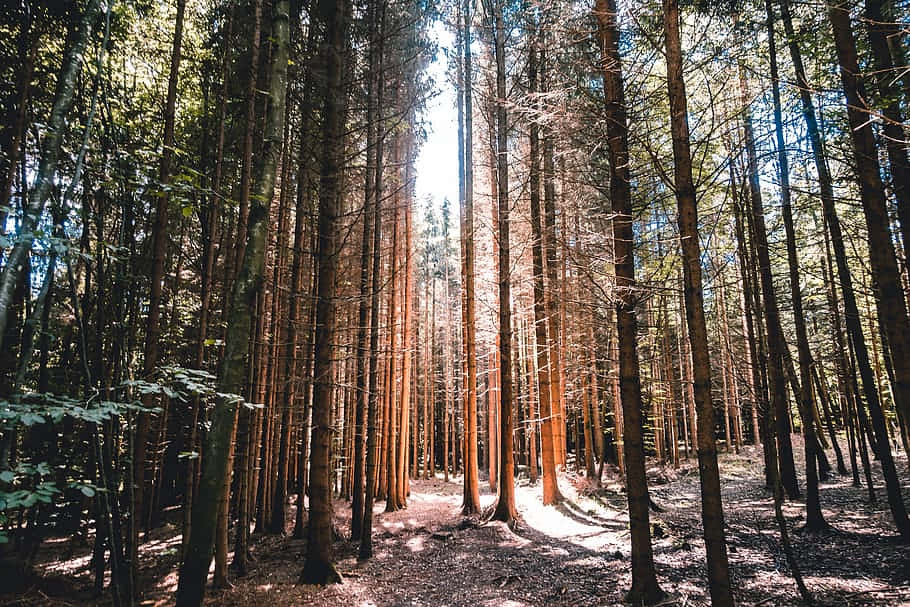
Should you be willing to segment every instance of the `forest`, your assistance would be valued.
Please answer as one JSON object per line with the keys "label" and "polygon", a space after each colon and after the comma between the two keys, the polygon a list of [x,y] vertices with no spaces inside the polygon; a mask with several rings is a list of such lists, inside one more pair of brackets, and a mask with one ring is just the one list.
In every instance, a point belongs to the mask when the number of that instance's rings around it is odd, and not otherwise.
{"label": "forest", "polygon": [[910,1],[891,0],[4,0],[0,13],[0,606],[301,605],[327,606],[910,605],[910,53]]}

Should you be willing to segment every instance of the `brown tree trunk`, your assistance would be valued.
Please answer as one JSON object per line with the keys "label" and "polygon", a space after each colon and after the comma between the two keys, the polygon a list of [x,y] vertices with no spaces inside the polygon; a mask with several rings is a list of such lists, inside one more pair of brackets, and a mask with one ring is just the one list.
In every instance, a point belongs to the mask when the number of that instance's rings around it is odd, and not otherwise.
{"label": "brown tree trunk", "polygon": [[617,316],[619,365],[619,385],[623,422],[623,439],[631,536],[632,586],[626,596],[628,602],[657,603],[666,596],[657,582],[650,535],[649,498],[646,476],[641,412],[642,406],[639,364],[637,349],[636,288],[634,273],[634,239],[629,160],[628,127],[620,52],[618,18],[615,0],[596,0],[594,11],[597,19],[604,86],[610,172],[610,198],[614,216],[612,220],[617,295],[616,312]]}
{"label": "brown tree trunk", "polygon": [[[148,381],[152,381],[158,361],[161,328],[160,311],[168,237],[168,209],[170,198],[170,182],[175,143],[174,139],[176,102],[181,52],[185,0],[178,0],[171,56],[167,95],[164,110],[164,125],[162,149],[158,175],[160,194],[156,197],[155,214],[152,235],[152,263],[150,275],[150,287],[142,377]],[[140,412],[133,437],[132,467],[133,495],[129,559],[134,587],[137,581],[139,529],[141,523],[146,520],[149,486],[146,481],[147,466],[146,453],[151,423],[150,413]],[[143,406],[154,407],[154,394],[143,397]]]}
{"label": "brown tree trunk", "polygon": [[[544,506],[555,503],[563,499],[557,485],[554,440],[554,415],[551,365],[555,364],[551,357],[555,352],[548,340],[547,332],[549,315],[546,308],[548,303],[544,282],[544,267],[542,221],[540,199],[540,159],[539,124],[535,116],[530,123],[530,157],[529,178],[532,239],[533,299],[534,323],[537,359],[537,381],[539,385],[541,426],[541,449],[542,497]],[[539,34],[535,27],[529,51],[529,88],[532,95],[537,94],[537,69],[538,63],[537,40]]]}
{"label": "brown tree trunk", "polygon": [[[910,413],[910,324],[901,286],[894,248],[889,229],[889,223],[874,137],[867,113],[863,111],[865,95],[861,81],[855,43],[852,32],[848,9],[841,5],[829,5],[828,15],[832,25],[847,106],[854,157],[868,236],[869,256],[876,299],[876,307],[883,334],[887,339],[894,368],[895,381],[892,387],[896,404],[905,414]],[[904,539],[910,539],[910,525],[888,440],[888,434],[880,404],[877,400],[869,405],[888,496],[889,505],[898,530]]]}
{"label": "brown tree trunk", "polygon": [[512,523],[517,516],[515,504],[512,409],[513,405],[513,382],[511,313],[510,212],[508,182],[508,131],[505,59],[505,32],[503,0],[496,0],[493,12],[496,66],[496,92],[497,96],[496,113],[498,228],[499,253],[498,262],[499,302],[499,329],[498,333],[500,386],[499,433],[499,496],[491,519]]}
{"label": "brown tree trunk", "polygon": [[692,164],[687,117],[687,103],[683,72],[678,0],[664,0],[664,17],[671,130],[674,156],[674,176],[684,275],[684,290],[688,330],[692,351],[694,392],[697,411],[697,449],[701,486],[702,518],[707,557],[710,595],[714,606],[732,606],[733,602],[726,548],[724,522],[714,429],[714,413],[711,395],[710,365],[701,276],[701,257],[698,227],[696,193],[692,172]]}
{"label": "brown tree trunk", "polygon": [[344,151],[347,98],[345,76],[348,57],[347,46],[349,6],[347,2],[321,1],[319,7],[321,20],[325,25],[323,54],[327,77],[323,118],[323,135],[324,149],[320,175],[317,262],[316,324],[321,330],[317,331],[314,351],[312,423],[311,437],[308,535],[306,560],[299,579],[301,583],[324,584],[340,582],[341,578],[334,566],[332,523],[333,508],[331,490],[331,409],[333,394],[334,361],[336,349],[334,338],[337,317],[336,290],[335,282],[338,263],[340,202],[342,189],[341,176]]}
{"label": "brown tree trunk", "polygon": [[785,144],[777,60],[776,43],[774,37],[774,15],[770,0],[765,0],[767,23],[770,70],[780,183],[782,213],[785,229],[791,296],[799,362],[799,392],[795,394],[798,402],[804,440],[806,475],[806,528],[811,531],[819,531],[828,527],[822,513],[819,498],[819,472],[817,466],[818,453],[821,449],[817,435],[813,412],[816,407],[813,396],[811,371],[812,361],[803,309],[794,225],[792,213],[788,157]]}
{"label": "brown tree trunk", "polygon": [[376,103],[377,117],[375,142],[376,150],[373,193],[375,202],[370,297],[369,376],[368,380],[366,426],[366,462],[362,533],[358,554],[359,558],[366,559],[372,557],[372,530],[373,508],[378,481],[377,471],[380,430],[380,416],[378,399],[379,363],[378,357],[379,337],[380,291],[382,269],[381,254],[383,219],[382,215],[383,173],[383,153],[384,137],[381,120],[383,113],[383,38],[385,27],[385,4],[383,0],[376,0],[369,6],[377,27],[371,29],[371,46],[376,48],[376,69],[373,75],[376,79]]}
{"label": "brown tree trunk", "polygon": [[460,173],[464,187],[464,229],[461,236],[464,249],[462,267],[465,294],[464,331],[466,370],[463,413],[464,419],[464,492],[462,512],[467,515],[480,513],[479,486],[477,401],[476,311],[475,294],[473,196],[473,95],[471,45],[472,2],[464,0],[463,7],[462,53],[464,72],[464,89],[463,96],[464,110],[463,155],[459,159],[463,169]]}

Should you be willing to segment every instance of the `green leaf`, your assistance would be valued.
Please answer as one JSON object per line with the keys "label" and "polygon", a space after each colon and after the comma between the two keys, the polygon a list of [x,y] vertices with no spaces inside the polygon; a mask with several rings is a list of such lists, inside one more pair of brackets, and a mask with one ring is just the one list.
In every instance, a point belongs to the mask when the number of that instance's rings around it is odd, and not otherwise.
{"label": "green leaf", "polygon": [[96,494],[95,489],[90,486],[86,485],[83,485],[79,487],[80,491],[87,497],[92,497]]}
{"label": "green leaf", "polygon": [[27,426],[31,426],[35,424],[42,423],[45,421],[43,416],[34,413],[26,412],[20,416],[21,423]]}
{"label": "green leaf", "polygon": [[8,470],[4,470],[3,472],[0,472],[0,481],[7,483],[12,483],[15,479],[15,475],[12,471]]}

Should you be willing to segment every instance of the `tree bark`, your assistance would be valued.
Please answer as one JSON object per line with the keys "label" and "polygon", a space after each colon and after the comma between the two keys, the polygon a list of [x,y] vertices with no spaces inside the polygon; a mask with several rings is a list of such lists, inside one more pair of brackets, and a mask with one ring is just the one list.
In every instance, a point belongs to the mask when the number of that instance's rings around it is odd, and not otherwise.
{"label": "tree bark", "polygon": [[473,187],[473,99],[471,43],[472,3],[468,0],[463,1],[463,42],[462,51],[464,66],[464,148],[463,164],[464,196],[464,229],[461,236],[464,248],[463,267],[465,298],[465,324],[464,331],[466,366],[467,370],[463,411],[465,428],[464,435],[464,493],[462,511],[465,516],[480,513],[478,445],[477,397],[476,321],[474,252]]}
{"label": "tree bark", "polygon": [[313,391],[309,494],[310,502],[306,559],[299,579],[301,583],[320,584],[339,583],[341,578],[334,565],[332,523],[331,451],[333,390],[336,349],[334,336],[337,318],[336,285],[339,241],[339,224],[347,101],[345,77],[348,58],[347,47],[349,3],[320,0],[321,22],[325,24],[323,58],[326,71],[326,85],[323,112],[323,156],[321,166],[319,197],[317,264],[318,285],[316,303],[316,338],[314,350]]}
{"label": "tree bark", "polygon": [[499,496],[491,519],[512,523],[517,516],[515,501],[512,420],[513,395],[511,318],[510,212],[508,182],[508,127],[505,61],[505,32],[503,0],[495,0],[494,13],[497,103],[496,110],[498,229],[499,258],[498,269],[499,295],[499,372],[500,376],[499,443],[500,464],[499,469]]}
{"label": "tree bark", "polygon": [[[887,340],[894,367],[895,382],[892,387],[895,403],[905,414],[910,413],[910,323],[903,294],[892,240],[874,137],[867,113],[863,111],[866,95],[861,81],[855,44],[848,10],[844,5],[828,5],[828,15],[832,26],[845,96],[855,163],[868,236],[868,247],[878,316],[882,331]],[[868,402],[888,495],[889,505],[898,530],[904,539],[910,539],[910,525],[889,443],[887,430],[881,404],[876,400]]]}
{"label": "tree bark", "polygon": [[684,81],[679,19],[679,8],[677,0],[664,0],[664,25],[666,41],[667,77],[670,105],[670,116],[674,161],[674,175],[684,278],[684,292],[688,331],[692,351],[694,395],[697,412],[697,449],[700,477],[703,529],[706,547],[711,603],[716,607],[733,605],[725,537],[724,519],[715,438],[715,421],[711,391],[711,375],[702,286],[701,259],[698,225],[696,191],[692,174],[692,164],[687,117],[687,101]]}
{"label": "tree bark", "polygon": [[616,307],[619,347],[619,388],[623,422],[623,446],[629,508],[632,558],[632,586],[624,599],[629,602],[657,603],[666,596],[657,582],[650,535],[649,498],[646,476],[641,412],[642,406],[639,364],[637,349],[637,322],[635,314],[634,239],[629,160],[628,123],[619,45],[616,0],[596,0],[594,11],[598,21],[601,62],[604,84],[610,175],[610,197],[613,215],[613,243],[618,297]]}
{"label": "tree bark", "polygon": [[[542,498],[544,506],[555,503],[562,499],[557,483],[554,444],[554,422],[551,356],[554,352],[547,337],[548,322],[547,300],[544,281],[544,267],[542,223],[540,196],[540,161],[539,124],[535,114],[540,108],[536,108],[529,128],[530,158],[529,177],[532,238],[533,308],[537,363],[537,381],[539,385],[539,400],[541,421],[541,450]],[[532,33],[528,68],[530,95],[537,95],[537,67],[538,63],[537,40],[539,35],[535,19],[535,28]],[[535,99],[535,106],[540,104]]]}
{"label": "tree bark", "polygon": [[[285,113],[289,36],[289,0],[278,0],[273,8],[272,23],[272,37],[274,44],[270,68],[269,104],[264,141],[257,174],[256,195],[252,203],[247,241],[242,265],[233,290],[233,306],[228,322],[225,339],[225,352],[218,383],[218,393],[238,395],[242,392],[246,368],[253,306],[258,286],[263,280],[269,205],[273,197],[282,144]],[[202,604],[205,581],[212,555],[217,507],[224,493],[223,481],[228,470],[230,442],[239,397],[223,395],[216,403],[206,446],[199,492],[193,509],[192,532],[180,571],[176,602],[179,607],[196,607]]]}

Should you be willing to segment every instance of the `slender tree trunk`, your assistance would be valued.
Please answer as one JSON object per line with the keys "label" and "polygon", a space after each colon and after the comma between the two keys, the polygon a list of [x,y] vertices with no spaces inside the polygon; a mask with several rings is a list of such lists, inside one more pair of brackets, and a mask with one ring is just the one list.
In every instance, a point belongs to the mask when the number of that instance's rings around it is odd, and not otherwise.
{"label": "slender tree trunk", "polygon": [[[546,289],[544,293],[547,307],[547,343],[550,378],[549,382],[551,429],[553,437],[556,465],[565,466],[565,399],[563,349],[560,341],[564,339],[562,331],[559,305],[565,305],[565,298],[557,302],[557,286],[561,284],[557,278],[556,201],[554,155],[552,136],[548,127],[544,127],[542,149],[544,192],[544,233],[542,239],[545,254],[547,278]],[[543,97],[547,96],[549,84],[548,80],[549,68],[547,60],[548,29],[540,33],[540,90]],[[541,103],[541,110],[545,109]]]}
{"label": "slender tree trunk", "polygon": [[618,18],[615,0],[596,0],[594,11],[599,24],[599,37],[604,85],[610,172],[610,197],[613,214],[613,242],[618,299],[616,307],[619,347],[620,400],[622,404],[623,438],[631,537],[632,563],[632,586],[625,598],[629,602],[656,603],[666,597],[657,581],[650,536],[649,497],[646,477],[643,439],[641,386],[637,348],[637,323],[635,314],[634,239],[629,161],[628,122],[620,55]]}
{"label": "slender tree trunk", "polygon": [[[552,375],[551,356],[556,351],[550,347],[547,334],[548,322],[547,302],[544,281],[544,267],[542,221],[540,199],[540,159],[539,124],[535,116],[530,123],[530,160],[529,177],[532,238],[533,296],[534,323],[537,359],[537,380],[539,385],[541,426],[542,496],[544,506],[555,503],[562,499],[558,486],[556,474],[554,439],[553,391],[551,387]],[[537,73],[538,57],[536,41],[539,35],[535,26],[529,52],[529,86],[531,95],[537,94]]]}
{"label": "slender tree trunk", "polygon": [[798,401],[803,433],[806,471],[806,528],[811,531],[819,531],[828,527],[822,513],[819,498],[819,472],[817,466],[818,451],[822,449],[817,438],[813,412],[816,406],[813,398],[811,369],[812,361],[803,309],[794,225],[792,213],[788,157],[784,137],[776,45],[774,33],[774,14],[770,0],[765,0],[770,68],[780,184],[782,213],[785,229],[791,296],[798,354],[800,391],[795,395]]}
{"label": "slender tree trunk", "polygon": [[[160,311],[168,237],[168,208],[170,200],[170,182],[175,143],[174,138],[176,101],[180,62],[185,0],[178,0],[167,94],[164,112],[164,126],[162,150],[158,176],[160,192],[156,197],[155,216],[152,233],[152,264],[150,276],[150,289],[142,376],[148,381],[152,381],[158,361],[161,328]],[[134,434],[132,460],[134,484],[131,527],[130,560],[133,582],[137,582],[139,525],[150,515],[145,509],[148,504],[150,487],[146,481],[147,468],[146,453],[150,429],[150,413],[140,412]],[[154,405],[155,395],[143,397],[143,406],[150,407]]]}
{"label": "slender tree trunk", "polygon": [[500,375],[499,448],[500,459],[499,472],[499,496],[491,519],[512,523],[517,516],[515,504],[512,413],[513,399],[511,314],[510,215],[508,181],[508,130],[505,58],[505,29],[503,9],[503,0],[495,0],[494,12],[497,102],[496,107],[497,157],[498,236],[499,252],[498,276],[499,288],[499,371]]}
{"label": "slender tree trunk", "polygon": [[383,72],[383,38],[385,27],[385,0],[374,0],[371,7],[377,27],[371,30],[371,43],[376,49],[376,105],[377,117],[375,142],[376,148],[373,195],[375,200],[370,299],[369,378],[368,376],[366,431],[366,484],[364,498],[362,531],[358,555],[361,560],[372,557],[372,531],[373,509],[378,480],[377,467],[380,431],[378,426],[380,417],[377,392],[379,373],[378,353],[381,274],[382,270],[381,253],[383,219],[382,215],[383,181],[383,150],[384,140],[382,124]]}
{"label": "slender tree trunk", "polygon": [[[894,248],[889,228],[889,223],[874,137],[867,113],[862,110],[866,96],[861,83],[855,43],[852,32],[849,11],[844,5],[828,5],[828,15],[832,25],[847,106],[854,157],[868,236],[869,254],[878,315],[883,334],[887,339],[894,368],[895,381],[892,388],[895,403],[905,414],[910,413],[910,322],[901,286]],[[898,530],[905,539],[910,539],[910,523],[904,503],[888,439],[884,416],[879,402],[869,402],[870,411],[888,494],[889,505]]]}
{"label": "slender tree trunk", "polygon": [[679,9],[677,0],[664,0],[664,17],[671,130],[673,143],[678,220],[683,262],[687,324],[692,351],[694,389],[697,412],[697,448],[701,486],[702,517],[707,556],[710,594],[714,606],[733,606],[729,568],[726,549],[724,522],[715,438],[715,422],[711,391],[710,365],[701,276],[701,257],[698,226],[696,192],[692,172],[692,159],[690,150],[686,92],[684,83],[679,21]]}
{"label": "slender tree trunk", "polygon": [[473,188],[473,100],[471,44],[472,2],[463,0],[463,45],[462,50],[464,65],[464,154],[463,158],[464,202],[464,228],[462,235],[464,249],[463,268],[465,299],[465,324],[464,333],[467,374],[465,383],[464,424],[464,493],[462,511],[466,516],[480,513],[478,449],[476,328],[474,251]]}
{"label": "slender tree trunk", "polygon": [[[263,279],[269,205],[272,199],[280,157],[285,113],[289,36],[289,1],[278,0],[273,8],[272,23],[272,39],[274,43],[270,68],[269,104],[263,148],[257,173],[256,195],[251,209],[247,243],[241,268],[233,289],[233,306],[228,322],[225,343],[225,353],[218,384],[218,393],[237,396],[242,392],[251,326],[251,311],[258,285]],[[239,397],[222,395],[216,404],[206,446],[199,493],[193,508],[192,531],[180,572],[176,602],[179,607],[196,607],[202,604],[205,581],[212,555],[217,507],[224,493],[223,481],[228,470],[231,438]]]}
{"label": "slender tree trunk", "polygon": [[360,540],[362,531],[364,508],[365,427],[368,403],[367,385],[369,372],[367,365],[369,359],[370,305],[371,272],[373,260],[372,242],[377,223],[375,193],[376,132],[373,125],[376,113],[375,98],[378,79],[376,74],[377,64],[376,40],[378,26],[376,4],[372,2],[369,6],[370,24],[369,56],[366,76],[367,82],[366,105],[367,112],[366,121],[367,135],[364,208],[364,224],[361,243],[360,298],[358,311],[356,377],[353,482],[351,533],[351,540]]}
{"label": "slender tree trunk", "polygon": [[311,437],[308,538],[306,559],[300,577],[300,583],[330,584],[342,581],[334,565],[333,553],[331,476],[330,471],[332,430],[331,426],[337,309],[335,283],[338,264],[340,202],[342,191],[342,169],[347,98],[345,87],[349,9],[349,3],[321,0],[319,8],[325,28],[324,59],[326,70],[326,95],[323,110],[323,154],[320,179],[317,261],[318,286],[316,304],[316,324],[321,330],[317,331],[314,352],[314,386]]}

